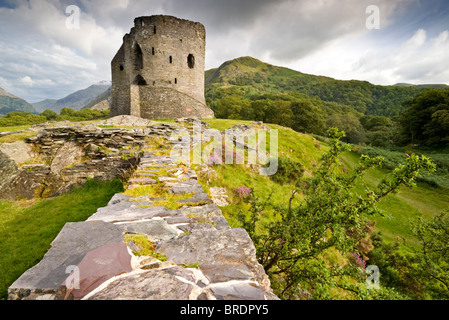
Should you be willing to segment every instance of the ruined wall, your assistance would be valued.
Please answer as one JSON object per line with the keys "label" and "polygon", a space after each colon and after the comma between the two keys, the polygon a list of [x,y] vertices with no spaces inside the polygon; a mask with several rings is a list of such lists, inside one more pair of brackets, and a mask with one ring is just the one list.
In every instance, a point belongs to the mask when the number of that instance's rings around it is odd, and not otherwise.
{"label": "ruined wall", "polygon": [[[114,195],[106,207],[100,208],[85,221],[66,224],[52,243],[51,247],[40,262],[23,273],[8,289],[8,300],[61,300],[65,299],[102,300],[128,299],[147,300],[279,300],[272,292],[270,281],[262,266],[257,261],[256,250],[248,233],[242,228],[231,228],[218,205],[209,196],[197,180],[197,172],[189,168],[175,158],[146,151],[142,155],[125,192]],[[177,125],[160,125],[143,129],[146,135],[155,135],[167,138],[167,133],[175,129]],[[152,243],[152,253],[139,242],[134,242],[135,237],[143,237]],[[90,141],[95,144],[103,138],[110,142],[115,140],[99,131],[97,138]],[[171,140],[167,140],[159,152],[168,153],[172,149]],[[188,129],[191,119],[180,119],[178,123],[185,123]],[[152,185],[158,185],[158,194],[149,191]],[[192,135],[189,143],[198,143]],[[63,137],[68,132],[55,131]],[[152,145],[144,145],[144,149],[153,149]],[[129,192],[138,189],[142,192]]]}
{"label": "ruined wall", "polygon": [[[112,73],[112,99],[111,116],[126,114],[148,118],[161,118],[161,114],[166,118],[188,117],[195,116],[201,118],[213,118],[213,112],[205,105],[204,90],[205,46],[205,29],[202,24],[169,16],[158,15],[160,16],[141,17],[134,19],[134,26],[129,33],[124,36],[122,45],[111,63]],[[141,111],[143,105],[146,110],[151,109],[153,112]],[[156,96],[161,93],[165,94],[163,98]],[[196,109],[196,115],[189,110]],[[193,104],[192,108],[183,105]]]}

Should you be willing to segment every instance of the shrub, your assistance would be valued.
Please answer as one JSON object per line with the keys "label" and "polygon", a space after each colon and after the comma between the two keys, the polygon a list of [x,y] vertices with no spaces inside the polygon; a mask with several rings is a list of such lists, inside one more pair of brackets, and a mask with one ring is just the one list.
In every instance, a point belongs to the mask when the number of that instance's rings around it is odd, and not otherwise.
{"label": "shrub", "polygon": [[272,180],[280,184],[289,184],[298,185],[302,176],[304,172],[304,168],[302,164],[284,156],[279,156],[278,161],[278,170],[275,175],[269,176]]}

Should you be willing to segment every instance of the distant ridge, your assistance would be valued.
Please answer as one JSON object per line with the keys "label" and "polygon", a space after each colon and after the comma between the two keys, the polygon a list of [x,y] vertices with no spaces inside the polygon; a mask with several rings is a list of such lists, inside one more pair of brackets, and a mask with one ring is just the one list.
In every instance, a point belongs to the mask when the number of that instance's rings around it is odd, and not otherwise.
{"label": "distant ridge", "polygon": [[404,102],[411,99],[426,88],[449,89],[449,85],[441,84],[419,85],[408,84],[388,85],[376,85],[367,81],[355,80],[339,80],[329,77],[309,74],[283,67],[272,65],[251,57],[246,56],[224,62],[221,66],[206,71],[205,76],[206,86],[205,90],[206,100],[213,110],[216,100],[228,95],[238,95],[249,99],[253,96],[276,95],[295,93],[303,94],[312,99],[317,99],[333,105],[328,112],[337,112],[337,110],[347,110],[359,115],[374,115],[391,117],[399,115],[405,109]]}
{"label": "distant ridge", "polygon": [[397,86],[407,87],[424,88],[430,88],[441,89],[445,89],[449,88],[449,85],[443,84],[424,84],[418,85],[406,83],[398,83],[394,85]]}
{"label": "distant ridge", "polygon": [[0,89],[0,115],[4,115],[11,112],[22,112],[37,113],[34,107],[23,99],[17,97],[1,88]]}
{"label": "distant ridge", "polygon": [[33,103],[33,107],[34,106],[38,112],[42,112],[47,109],[55,111],[59,113],[63,108],[70,108],[74,110],[79,110],[104,93],[111,87],[111,82],[107,81],[102,81],[92,85],[85,89],[80,90],[73,93],[61,99],[57,100],[47,99],[41,102]]}

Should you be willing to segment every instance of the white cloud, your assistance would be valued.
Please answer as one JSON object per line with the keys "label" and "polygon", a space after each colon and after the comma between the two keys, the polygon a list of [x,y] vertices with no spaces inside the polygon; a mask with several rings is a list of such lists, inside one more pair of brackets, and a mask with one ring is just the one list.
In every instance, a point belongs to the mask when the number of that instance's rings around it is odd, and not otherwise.
{"label": "white cloud", "polygon": [[375,84],[390,85],[403,82],[416,84],[449,83],[449,31],[443,31],[433,38],[428,38],[426,30],[418,29],[405,41],[399,44],[391,43],[380,46],[378,42],[369,42],[359,37],[338,42],[314,55],[300,60],[296,65],[297,69],[305,72],[330,76],[338,79],[349,80],[353,79],[370,81]]}
{"label": "white cloud", "polygon": [[29,76],[25,76],[26,77],[22,77],[20,80],[24,85],[28,87],[32,87],[34,83],[34,82]]}

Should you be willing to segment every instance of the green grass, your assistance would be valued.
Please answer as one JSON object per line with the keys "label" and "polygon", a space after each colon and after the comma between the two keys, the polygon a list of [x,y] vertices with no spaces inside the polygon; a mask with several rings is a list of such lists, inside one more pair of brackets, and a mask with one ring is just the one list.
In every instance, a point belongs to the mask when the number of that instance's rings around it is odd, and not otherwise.
{"label": "green grass", "polygon": [[205,119],[203,120],[210,124],[210,128],[212,129],[216,129],[222,131],[231,127],[237,124],[250,124],[254,122],[254,121],[237,120],[225,119]]}
{"label": "green grass", "polygon": [[[425,183],[418,182],[417,188],[402,187],[397,195],[390,195],[380,201],[378,206],[384,214],[371,217],[376,223],[376,230],[381,232],[384,238],[388,242],[405,239],[405,243],[408,248],[412,248],[417,245],[417,241],[411,234],[410,221],[415,219],[421,214],[428,217],[438,214],[449,208],[449,189],[433,187]],[[275,205],[286,205],[294,186],[277,184],[267,177],[262,176],[257,172],[252,171],[244,165],[220,165],[214,167],[218,176],[208,184],[204,181],[199,181],[205,186],[206,190],[213,186],[225,187],[228,191],[230,205],[221,208],[230,225],[234,227],[240,226],[237,216],[238,212],[247,212],[249,206],[239,199],[232,191],[234,187],[242,185],[253,188],[256,195],[265,199],[273,192],[269,205],[271,208],[262,219],[264,223],[275,217]],[[311,175],[322,154],[327,151],[328,147],[324,141],[319,142],[310,136],[299,133],[287,128],[269,124],[268,126],[273,129],[278,129],[279,137],[279,155],[286,156],[303,164],[306,170],[305,175]],[[383,168],[375,168],[367,172],[364,179],[367,186],[373,188],[392,170]],[[340,157],[344,166],[350,171],[357,166],[359,159],[359,154],[355,152],[347,152]],[[251,123],[247,121],[213,119],[208,121],[213,128],[223,130],[236,124]],[[394,164],[400,159],[406,159],[401,153],[378,149],[374,155],[381,155]],[[445,164],[445,158],[440,156],[444,152],[438,151],[437,156],[440,163]],[[365,190],[361,183],[355,190],[360,193]],[[300,201],[301,197],[298,195],[296,201]]]}
{"label": "green grass", "polygon": [[[221,208],[224,216],[232,227],[240,227],[240,223],[237,218],[239,212],[248,213],[249,205],[243,201],[232,191],[234,187],[243,185],[252,189],[254,194],[261,199],[267,199],[271,196],[268,202],[268,206],[264,216],[260,218],[262,224],[276,218],[276,206],[285,205],[288,201],[292,192],[296,187],[292,184],[279,184],[275,182],[268,176],[261,175],[258,170],[249,168],[245,165],[224,165],[217,165],[212,168],[217,172],[217,176],[208,183],[199,176],[199,181],[207,191],[212,187],[225,187],[227,191],[229,205]],[[301,134],[290,129],[275,125],[269,125],[270,129],[278,129],[279,155],[287,156],[298,162],[302,163],[307,170],[311,170],[314,163],[317,163],[325,147],[319,146],[314,138],[308,135]],[[231,127],[236,124],[249,123],[253,123],[250,121],[212,119],[214,120],[205,120],[214,128],[221,130]],[[267,133],[267,151],[270,151],[270,135]],[[293,203],[300,201],[301,197],[297,196]]]}
{"label": "green grass", "polygon": [[95,180],[90,180],[83,187],[75,189],[72,193],[67,194],[48,200],[37,200],[33,205],[25,207],[19,203],[0,201],[0,299],[7,299],[7,288],[25,271],[39,262],[50,247],[51,243],[66,223],[84,221],[100,207],[106,206],[108,202],[114,194],[123,191],[123,184],[118,180],[106,183],[102,183]]}
{"label": "green grass", "polygon": [[[381,232],[386,241],[391,242],[401,239],[405,239],[405,244],[409,247],[415,247],[418,241],[412,236],[411,231],[410,220],[414,220],[421,214],[428,217],[438,214],[449,208],[449,193],[447,189],[441,188],[435,188],[423,183],[418,183],[416,188],[402,186],[398,194],[388,196],[380,201],[378,207],[383,211],[383,216],[377,215],[371,218],[376,221],[376,230]],[[364,178],[367,185],[372,188],[376,186],[386,174],[390,172],[389,170],[377,168],[368,171]],[[347,152],[340,159],[349,170],[355,168],[358,162],[359,156],[353,152]],[[363,192],[362,186],[360,186],[357,192]]]}
{"label": "green grass", "polygon": [[30,125],[23,125],[19,126],[10,126],[0,127],[0,132],[18,131],[29,129],[32,126]]}

